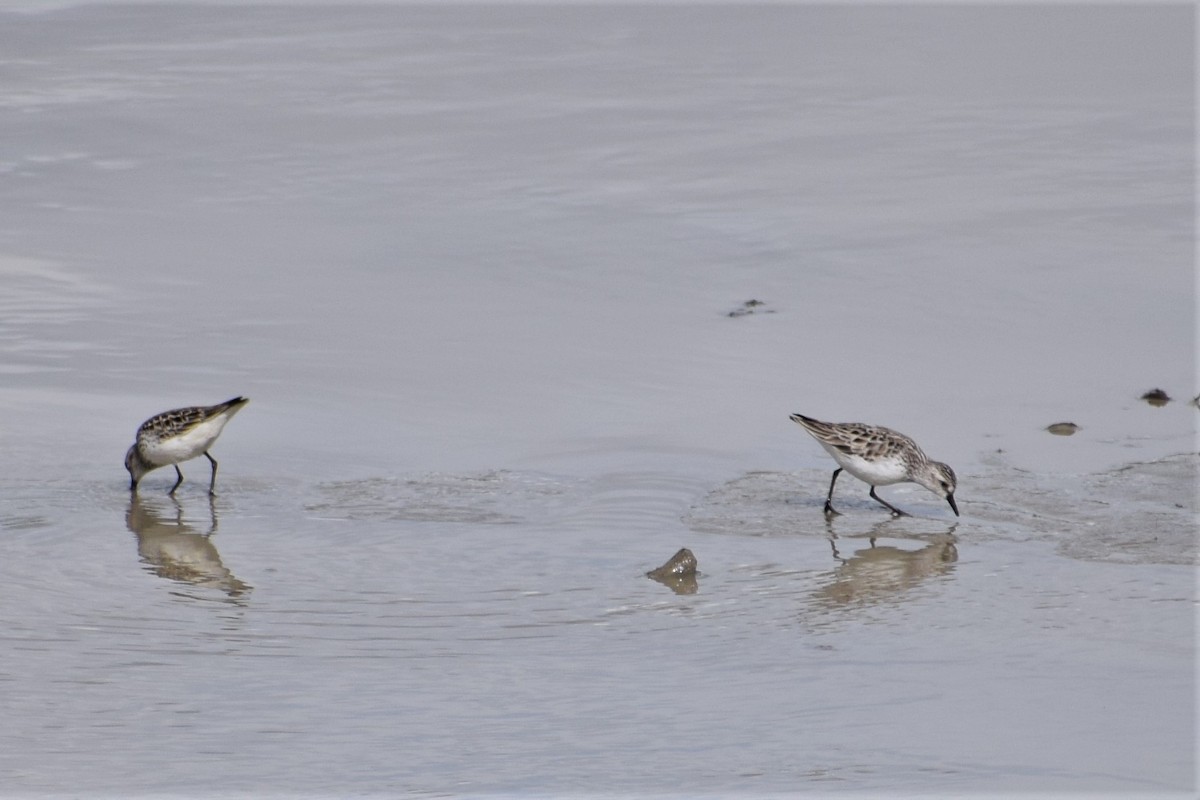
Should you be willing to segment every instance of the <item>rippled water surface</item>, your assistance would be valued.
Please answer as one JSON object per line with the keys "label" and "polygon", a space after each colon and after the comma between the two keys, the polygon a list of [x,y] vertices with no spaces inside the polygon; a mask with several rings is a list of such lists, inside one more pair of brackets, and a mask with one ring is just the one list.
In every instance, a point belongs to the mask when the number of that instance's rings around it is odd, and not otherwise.
{"label": "rippled water surface", "polygon": [[[0,13],[0,602],[0,794],[85,796],[350,795],[656,795],[1181,793],[1195,790],[1196,384],[1193,167],[1193,16],[1187,7],[674,7],[37,4]],[[915,484],[880,489],[913,516],[893,519],[848,475],[838,482],[836,519],[821,514],[833,463],[787,414],[893,425],[956,468],[962,517]],[[250,396],[212,452],[222,464],[212,499],[205,459],[182,465],[187,482],[171,498],[172,470],[153,472],[131,498],[121,458],[138,424],[156,411]],[[646,576],[684,546],[699,560],[695,580],[658,582]],[[1174,398],[1162,407],[1138,399],[1154,387]]]}

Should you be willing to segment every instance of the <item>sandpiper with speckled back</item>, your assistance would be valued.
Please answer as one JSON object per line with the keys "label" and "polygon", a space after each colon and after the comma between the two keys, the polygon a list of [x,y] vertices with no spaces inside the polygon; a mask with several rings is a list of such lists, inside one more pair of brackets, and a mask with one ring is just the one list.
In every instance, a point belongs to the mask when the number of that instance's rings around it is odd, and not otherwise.
{"label": "sandpiper with speckled back", "polygon": [[957,484],[956,475],[948,465],[930,459],[911,438],[888,428],[860,423],[832,423],[820,421],[797,413],[790,416],[791,420],[803,426],[834,459],[840,466],[834,471],[824,509],[827,515],[837,514],[831,503],[836,480],[843,469],[871,486],[869,495],[898,516],[907,514],[876,495],[877,486],[913,481],[948,501],[955,515],[960,515],[954,497]]}
{"label": "sandpiper with speckled back", "polygon": [[131,477],[130,490],[136,492],[141,478],[153,469],[174,464],[178,479],[168,493],[172,495],[183,481],[179,463],[204,455],[212,464],[209,494],[215,494],[215,480],[218,464],[209,452],[226,424],[249,400],[244,397],[235,397],[223,403],[212,406],[195,406],[170,410],[152,417],[144,422],[137,431],[135,442],[128,450],[125,459],[125,466]]}

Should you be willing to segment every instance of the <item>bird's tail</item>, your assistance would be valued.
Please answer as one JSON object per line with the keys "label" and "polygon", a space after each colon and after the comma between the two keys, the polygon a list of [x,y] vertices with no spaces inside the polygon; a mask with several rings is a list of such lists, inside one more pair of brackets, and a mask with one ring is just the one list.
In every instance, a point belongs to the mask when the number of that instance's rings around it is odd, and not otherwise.
{"label": "bird's tail", "polygon": [[229,414],[230,416],[240,410],[243,406],[249,402],[249,398],[238,396],[216,406],[214,410],[216,414]]}
{"label": "bird's tail", "polygon": [[789,415],[791,420],[801,425],[811,432],[816,433],[827,433],[829,430],[829,424],[813,418],[797,413]]}

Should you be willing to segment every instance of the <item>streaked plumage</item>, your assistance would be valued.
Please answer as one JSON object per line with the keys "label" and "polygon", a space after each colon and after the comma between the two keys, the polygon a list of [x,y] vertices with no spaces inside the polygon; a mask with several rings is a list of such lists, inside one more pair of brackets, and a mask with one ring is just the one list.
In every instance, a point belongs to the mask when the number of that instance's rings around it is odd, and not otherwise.
{"label": "streaked plumage", "polygon": [[875,494],[875,487],[903,482],[913,482],[923,486],[948,502],[957,517],[959,513],[954,497],[957,482],[954,471],[944,463],[930,460],[911,438],[888,428],[857,423],[832,423],[820,421],[800,414],[792,414],[790,419],[804,427],[839,464],[839,468],[834,471],[824,509],[827,514],[837,514],[831,505],[833,490],[839,473],[844,469],[871,486],[870,496],[898,515],[905,514]]}
{"label": "streaked plumage", "polygon": [[249,400],[243,397],[236,397],[221,404],[205,407],[197,406],[170,410],[149,418],[138,428],[134,444],[127,451],[125,465],[131,476],[131,490],[136,491],[141,478],[153,469],[174,464],[178,478],[168,494],[173,494],[184,479],[178,464],[204,454],[212,464],[212,470],[209,493],[214,493],[217,462],[208,452],[221,433],[225,425]]}

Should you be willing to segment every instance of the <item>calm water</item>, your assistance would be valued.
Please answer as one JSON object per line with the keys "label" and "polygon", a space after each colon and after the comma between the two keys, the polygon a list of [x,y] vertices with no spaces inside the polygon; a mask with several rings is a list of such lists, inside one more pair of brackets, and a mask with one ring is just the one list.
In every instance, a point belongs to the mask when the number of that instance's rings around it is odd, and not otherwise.
{"label": "calm water", "polygon": [[[1180,8],[424,7],[27,4],[0,16],[0,600],[0,795],[620,795],[1065,793],[1167,794],[1195,789],[1196,380],[1194,242],[1193,11]],[[915,485],[880,492],[916,516],[892,521],[851,478],[839,482],[839,519],[820,514],[832,464],[787,414],[891,424],[957,469],[962,518]],[[207,498],[207,461],[183,465],[188,482],[170,499],[171,470],[151,474],[133,499],[120,460],[141,420],[169,407],[239,395],[253,398],[217,444],[219,496]],[[668,586],[644,577],[684,545],[700,560],[695,585]],[[1159,409],[1137,399],[1157,386],[1176,399]],[[1082,426],[1071,438],[1043,430],[1064,420]]]}

